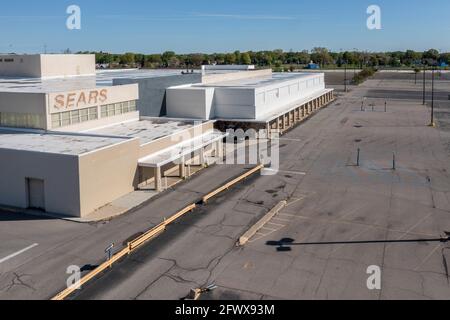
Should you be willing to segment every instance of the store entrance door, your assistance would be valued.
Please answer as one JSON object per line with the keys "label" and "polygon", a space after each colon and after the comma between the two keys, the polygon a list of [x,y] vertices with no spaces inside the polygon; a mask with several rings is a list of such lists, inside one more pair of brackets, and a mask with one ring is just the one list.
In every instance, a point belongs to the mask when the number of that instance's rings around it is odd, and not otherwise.
{"label": "store entrance door", "polygon": [[28,190],[28,207],[32,209],[36,209],[45,211],[45,197],[44,180],[28,178],[27,180]]}

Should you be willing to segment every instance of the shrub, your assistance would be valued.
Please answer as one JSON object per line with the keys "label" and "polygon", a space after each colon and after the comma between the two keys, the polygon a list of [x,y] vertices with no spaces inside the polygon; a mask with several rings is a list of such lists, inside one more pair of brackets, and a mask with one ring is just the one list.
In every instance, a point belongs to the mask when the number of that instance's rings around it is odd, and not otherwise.
{"label": "shrub", "polygon": [[358,85],[362,83],[370,77],[374,75],[375,74],[377,70],[376,70],[373,68],[364,68],[363,70],[355,75],[352,81],[354,85],[355,84]]}

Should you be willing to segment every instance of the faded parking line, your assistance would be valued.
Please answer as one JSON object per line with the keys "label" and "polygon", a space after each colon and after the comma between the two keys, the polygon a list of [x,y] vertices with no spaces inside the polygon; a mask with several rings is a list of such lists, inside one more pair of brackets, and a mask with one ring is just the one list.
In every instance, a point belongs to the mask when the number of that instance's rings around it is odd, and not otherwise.
{"label": "faded parking line", "polygon": [[25,248],[10,255],[1,259],[0,260],[0,264],[6,262],[6,261],[19,255],[39,245],[37,244],[39,243],[35,243],[31,245],[30,246]]}

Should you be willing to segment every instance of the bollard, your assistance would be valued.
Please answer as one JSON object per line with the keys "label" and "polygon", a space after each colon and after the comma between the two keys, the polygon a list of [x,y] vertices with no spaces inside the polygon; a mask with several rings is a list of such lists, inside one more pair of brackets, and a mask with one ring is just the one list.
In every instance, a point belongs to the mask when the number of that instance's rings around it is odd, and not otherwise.
{"label": "bollard", "polygon": [[387,101],[385,101],[385,107],[384,112],[387,112]]}
{"label": "bollard", "polygon": [[357,166],[360,166],[360,148],[358,148],[357,153]]}

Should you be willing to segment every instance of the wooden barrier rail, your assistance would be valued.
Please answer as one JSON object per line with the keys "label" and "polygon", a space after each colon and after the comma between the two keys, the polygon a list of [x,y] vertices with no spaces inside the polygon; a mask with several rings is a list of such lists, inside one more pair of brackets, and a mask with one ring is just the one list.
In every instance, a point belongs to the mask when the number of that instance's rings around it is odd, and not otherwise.
{"label": "wooden barrier rail", "polygon": [[[187,213],[192,211],[196,208],[197,204],[190,204],[158,225],[152,228],[148,231],[128,243],[126,247],[112,256],[110,260],[104,262],[86,275],[82,277],[77,284],[79,288],[107,269],[112,267],[112,265],[158,235],[166,230],[166,227]],[[223,186],[203,197],[202,201],[205,203],[214,196],[227,189],[258,171],[263,169],[265,165],[259,165],[237,178],[229,182]],[[77,290],[76,286],[70,286],[53,297],[51,300],[63,300],[65,299]]]}
{"label": "wooden barrier rail", "polygon": [[[130,253],[129,247],[126,247],[119,252],[113,255],[113,256],[110,260],[103,263],[92,271],[87,274],[86,276],[82,277],[77,285],[80,287],[87,283],[99,274],[112,266],[116,262],[122,258]],[[51,300],[63,300],[72,294],[77,288],[74,286],[70,286],[52,298]]]}
{"label": "wooden barrier rail", "polygon": [[241,181],[250,176],[258,171],[262,170],[265,166],[261,164],[254,168],[237,178],[227,183],[221,187],[206,195],[202,198],[202,202],[206,204],[208,200],[212,198],[218,194],[228,189],[235,184]]}
{"label": "wooden barrier rail", "polygon": [[[165,231],[167,226],[172,223],[185,214],[195,209],[196,205],[195,204],[191,204],[178,212],[174,215],[160,224],[154,227],[142,235],[133,240],[128,243],[126,247],[117,253],[113,255],[111,259],[105,262],[100,265],[79,280],[78,286],[81,287],[82,286],[107,269],[111,267],[115,263],[124,257],[128,255],[147,242],[152,239],[156,236]],[[50,300],[63,300],[69,296],[78,289],[74,286],[70,286],[56,295]]]}

